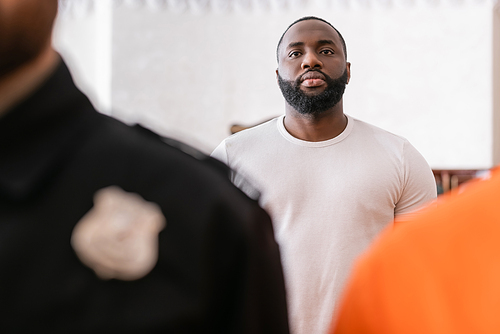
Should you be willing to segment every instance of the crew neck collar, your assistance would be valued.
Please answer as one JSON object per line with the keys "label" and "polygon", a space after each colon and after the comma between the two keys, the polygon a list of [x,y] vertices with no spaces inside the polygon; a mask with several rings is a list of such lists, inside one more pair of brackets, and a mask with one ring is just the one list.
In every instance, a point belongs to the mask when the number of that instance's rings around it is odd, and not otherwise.
{"label": "crew neck collar", "polygon": [[278,130],[283,137],[290,142],[296,145],[307,147],[324,147],[333,145],[338,143],[345,139],[349,135],[352,130],[353,126],[353,118],[346,114],[347,120],[347,125],[345,129],[340,134],[333,138],[327,140],[315,142],[302,140],[295,137],[290,134],[286,129],[284,125],[284,121],[285,115],[283,115],[278,117],[277,122],[277,126]]}

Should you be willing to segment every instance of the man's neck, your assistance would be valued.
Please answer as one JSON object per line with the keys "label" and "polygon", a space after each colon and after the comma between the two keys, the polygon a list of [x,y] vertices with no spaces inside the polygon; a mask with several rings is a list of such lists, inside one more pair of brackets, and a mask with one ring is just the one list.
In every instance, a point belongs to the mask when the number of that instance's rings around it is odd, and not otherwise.
{"label": "man's neck", "polygon": [[39,56],[32,61],[23,65],[12,72],[0,78],[0,118],[6,114],[10,108],[16,105],[43,83],[43,82],[55,69],[59,61],[59,56],[49,45]]}
{"label": "man's neck", "polygon": [[342,101],[340,101],[333,109],[318,115],[304,115],[299,113],[287,105],[286,113],[284,121],[284,125],[287,131],[293,136],[302,140],[314,142],[322,141],[334,138],[344,131],[347,125],[347,117],[343,114]]}

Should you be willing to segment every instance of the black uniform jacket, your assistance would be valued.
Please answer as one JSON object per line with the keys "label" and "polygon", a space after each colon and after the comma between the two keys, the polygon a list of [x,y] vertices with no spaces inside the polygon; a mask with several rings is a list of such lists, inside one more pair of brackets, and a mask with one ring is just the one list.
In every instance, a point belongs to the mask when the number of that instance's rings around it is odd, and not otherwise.
{"label": "black uniform jacket", "polygon": [[[278,246],[274,239],[270,218],[255,202],[247,197],[228,181],[226,168],[214,160],[200,154],[196,158],[166,143],[158,136],[140,127],[131,127],[95,111],[87,98],[74,85],[67,68],[62,62],[53,75],[32,95],[0,118],[0,333],[100,333],[288,333],[284,285]],[[74,225],[93,207],[93,198],[95,191],[115,184],[126,191],[140,194],[145,200],[158,203],[168,223],[159,236],[159,259],[155,268],[145,277],[134,281],[102,280],[80,262],[69,242]]]}

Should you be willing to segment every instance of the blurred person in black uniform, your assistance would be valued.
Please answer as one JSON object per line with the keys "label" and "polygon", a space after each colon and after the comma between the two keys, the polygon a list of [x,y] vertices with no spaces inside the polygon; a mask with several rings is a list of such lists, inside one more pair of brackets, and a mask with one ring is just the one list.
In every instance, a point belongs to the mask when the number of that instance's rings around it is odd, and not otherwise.
{"label": "blurred person in black uniform", "polygon": [[166,143],[158,136],[139,126],[131,127],[96,112],[86,97],[75,87],[67,68],[51,45],[50,37],[58,0],[0,0],[0,333],[47,331],[53,333],[108,332],[131,333],[288,333],[284,285],[278,247],[274,240],[270,218],[260,207],[231,184],[227,177],[226,167],[201,154],[189,155]]}

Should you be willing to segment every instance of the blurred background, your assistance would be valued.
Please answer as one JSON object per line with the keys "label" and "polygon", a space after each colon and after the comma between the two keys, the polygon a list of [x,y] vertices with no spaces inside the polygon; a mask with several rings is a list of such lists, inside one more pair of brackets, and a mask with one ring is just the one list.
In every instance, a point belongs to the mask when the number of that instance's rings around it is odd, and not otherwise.
{"label": "blurred background", "polygon": [[230,132],[231,125],[251,126],[284,113],[284,102],[276,82],[276,45],[281,35],[291,22],[303,16],[314,15],[328,20],[342,33],[346,41],[352,77],[345,94],[344,109],[346,113],[407,138],[424,156],[435,171],[475,171],[488,169],[500,162],[500,6],[498,0],[60,0],[60,8],[52,41],[67,63],[79,87],[88,94],[98,110],[129,123],[139,123],[163,135],[184,141],[209,154]]}

